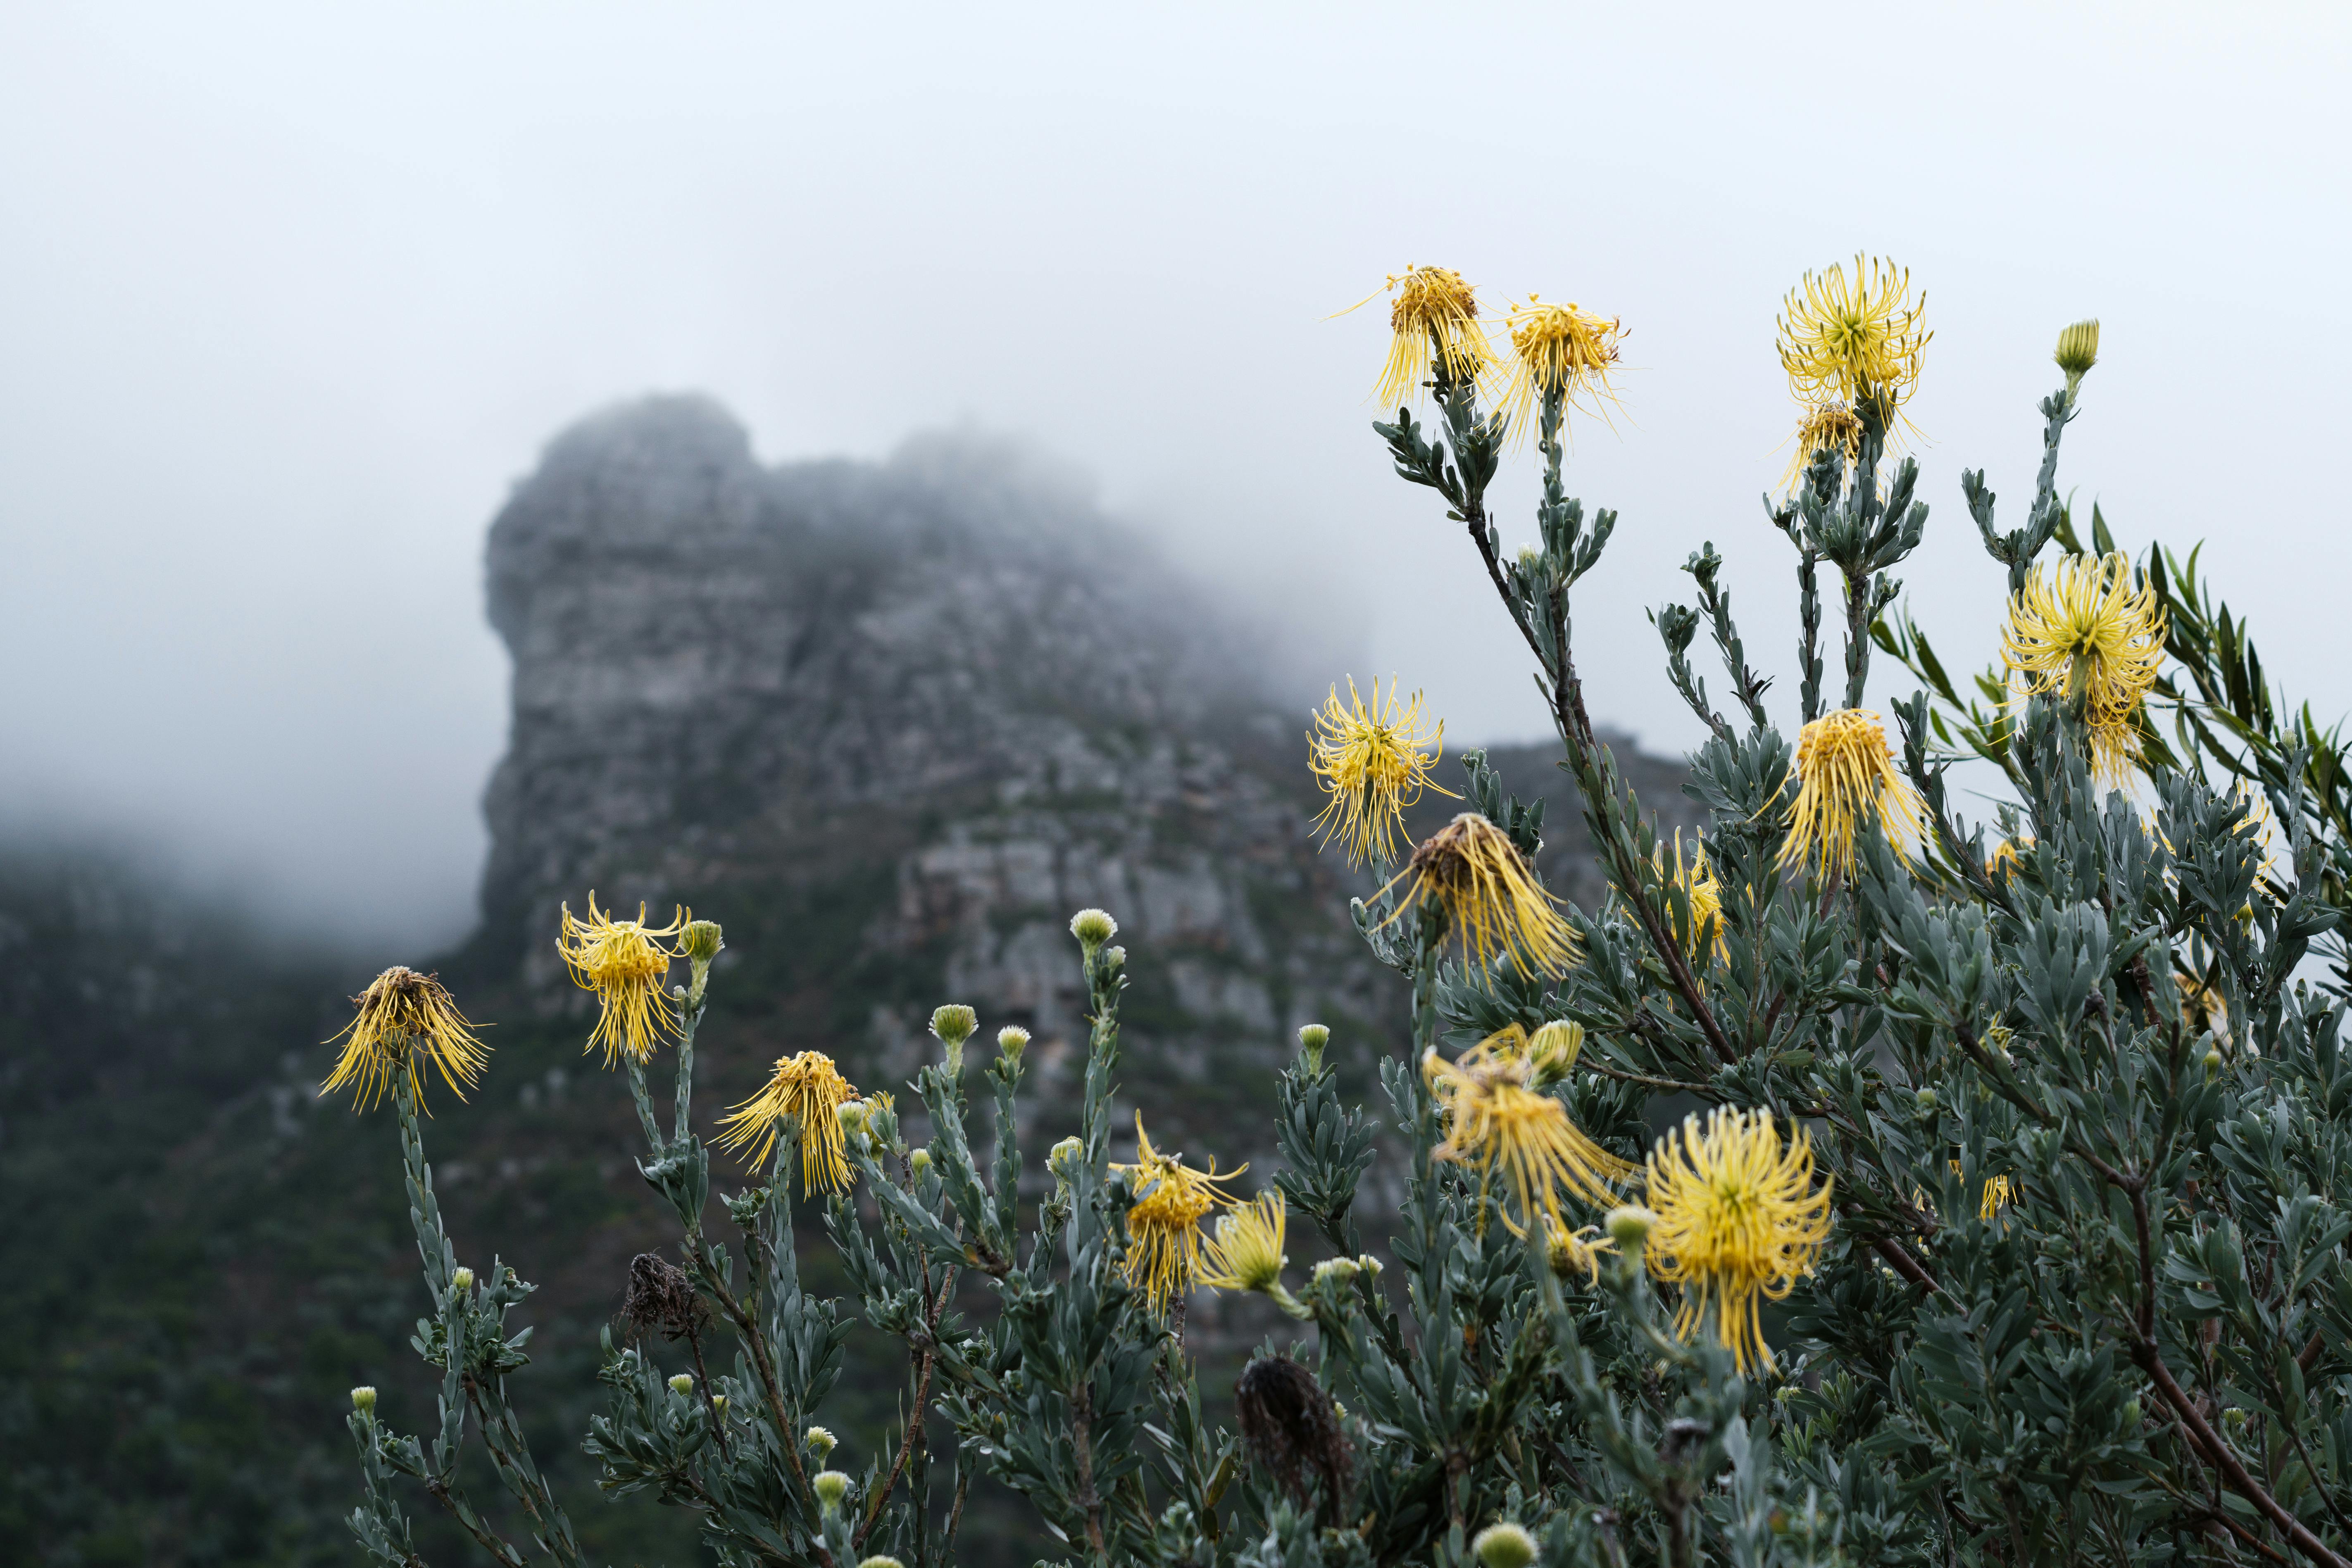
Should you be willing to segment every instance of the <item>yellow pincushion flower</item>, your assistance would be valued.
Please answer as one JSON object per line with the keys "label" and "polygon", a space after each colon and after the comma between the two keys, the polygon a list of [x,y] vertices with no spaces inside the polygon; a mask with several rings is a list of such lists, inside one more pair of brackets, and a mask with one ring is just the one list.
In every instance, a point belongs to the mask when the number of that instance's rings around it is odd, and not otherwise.
{"label": "yellow pincushion flower", "polygon": [[2142,701],[2162,671],[2167,618],[2153,588],[2137,581],[2128,558],[2119,552],[2102,557],[2063,555],[2035,568],[2011,600],[2003,638],[2003,658],[2021,694],[2053,693],[2083,698],[2097,774],[2112,784],[2126,781],[2140,758],[2137,720]]}
{"label": "yellow pincushion flower", "polygon": [[1390,919],[1391,922],[1427,898],[1439,900],[1467,959],[1484,967],[1507,952],[1525,973],[1560,976],[1580,959],[1575,935],[1507,834],[1480,815],[1466,812],[1419,846],[1389,888],[1406,882],[1406,892]]}
{"label": "yellow pincushion flower", "polygon": [[1198,1282],[1219,1289],[1268,1293],[1278,1284],[1286,1258],[1284,1252],[1287,1208],[1280,1190],[1270,1190],[1216,1220],[1214,1237],[1204,1247],[1205,1269]]}
{"label": "yellow pincushion flower", "polygon": [[1154,1310],[1164,1310],[1201,1278],[1202,1247],[1201,1222],[1217,1207],[1234,1205],[1238,1200],[1219,1186],[1241,1175],[1248,1165],[1220,1174],[1213,1158],[1206,1173],[1186,1169],[1181,1154],[1163,1154],[1151,1146],[1139,1112],[1136,1119],[1139,1150],[1136,1163],[1110,1167],[1128,1175],[1136,1198],[1126,1215],[1130,1242],[1122,1268],[1130,1285],[1142,1289]]}
{"label": "yellow pincushion flower", "polygon": [[1658,1215],[1646,1244],[1649,1265],[1656,1279],[1683,1287],[1675,1330],[1687,1342],[1712,1318],[1718,1342],[1732,1352],[1738,1370],[1773,1365],[1758,1317],[1760,1300],[1786,1299],[1798,1279],[1809,1274],[1831,1230],[1829,1181],[1815,1189],[1810,1138],[1799,1129],[1785,1144],[1769,1112],[1718,1109],[1709,1115],[1703,1133],[1696,1114],[1661,1140],[1649,1156],[1647,1203]]}
{"label": "yellow pincushion flower", "polygon": [[1925,300],[1910,300],[1908,273],[1889,262],[1857,256],[1851,280],[1842,265],[1806,274],[1798,289],[1790,290],[1779,321],[1778,351],[1793,392],[1801,403],[1856,405],[1866,396],[1875,399],[1891,420],[1917,382],[1924,349],[1933,334],[1921,329]]}
{"label": "yellow pincushion flower", "polygon": [[1349,700],[1343,704],[1334,685],[1326,706],[1312,716],[1317,728],[1308,732],[1310,769],[1329,799],[1317,821],[1327,846],[1336,836],[1341,842],[1351,864],[1392,860],[1402,836],[1403,811],[1417,802],[1424,789],[1454,795],[1430,780],[1430,770],[1443,756],[1443,721],[1432,725],[1423,717],[1419,691],[1401,705],[1393,684],[1384,703],[1377,679],[1368,706],[1350,677]]}
{"label": "yellow pincushion flower", "polygon": [[1619,1196],[1611,1184],[1631,1178],[1637,1168],[1609,1153],[1574,1124],[1560,1100],[1533,1087],[1537,1072],[1524,1031],[1514,1024],[1450,1063],[1431,1048],[1423,1056],[1423,1072],[1445,1117],[1447,1136],[1432,1157],[1477,1167],[1483,1194],[1498,1166],[1508,1179],[1517,1208],[1504,1207],[1505,1224],[1516,1235],[1524,1235],[1538,1215],[1565,1227],[1559,1206],[1562,1189],[1595,1207],[1614,1205]]}
{"label": "yellow pincushion flower", "polygon": [[648,1061],[663,1038],[676,1038],[677,1027],[663,989],[670,963],[678,955],[660,943],[679,934],[691,919],[690,912],[680,910],[668,926],[655,928],[647,923],[643,904],[635,920],[614,921],[596,907],[593,890],[588,898],[589,920],[582,921],[564,906],[558,948],[576,984],[597,993],[600,1018],[587,1043],[588,1051],[603,1046],[608,1069],[625,1054],[637,1064]]}
{"label": "yellow pincushion flower", "polygon": [[1879,715],[1869,710],[1849,709],[1832,712],[1806,725],[1800,734],[1794,775],[1799,786],[1788,837],[1779,858],[1783,867],[1811,861],[1823,873],[1850,878],[1854,868],[1856,838],[1865,822],[1875,820],[1896,852],[1908,855],[1923,833],[1923,803],[1916,790],[1897,770]]}
{"label": "yellow pincushion flower", "polygon": [[[1422,384],[1441,363],[1446,380],[1485,380],[1495,369],[1495,355],[1479,318],[1474,288],[1455,270],[1433,266],[1413,266],[1402,275],[1389,275],[1383,291],[1392,292],[1391,346],[1375,393],[1386,406],[1399,407],[1415,399]],[[1350,310],[1379,297],[1376,293]]]}
{"label": "yellow pincushion flower", "polygon": [[404,1075],[413,1098],[421,1105],[425,1065],[437,1068],[446,1085],[463,1100],[465,1088],[477,1083],[488,1053],[436,976],[397,966],[385,970],[353,1001],[356,1016],[333,1039],[343,1043],[337,1065],[319,1092],[322,1096],[348,1087],[354,1089],[354,1110],[370,1110],[399,1076]]}
{"label": "yellow pincushion flower", "polygon": [[1619,341],[1623,334],[1621,320],[1582,311],[1575,303],[1546,303],[1531,293],[1526,301],[1509,310],[1507,323],[1515,358],[1499,408],[1523,437],[1544,397],[1559,392],[1569,405],[1607,417],[1607,407],[1619,400],[1607,377],[1619,357]]}
{"label": "yellow pincushion flower", "polygon": [[1659,874],[1682,889],[1689,906],[1690,924],[1685,942],[1685,956],[1696,958],[1703,934],[1711,921],[1715,927],[1711,947],[1717,959],[1726,956],[1727,951],[1722,927],[1720,886],[1708,863],[1704,838],[1698,839],[1690,859],[1685,864],[1680,829],[1675,830],[1671,867],[1664,843],[1655,851]]}
{"label": "yellow pincushion flower", "polygon": [[839,1116],[840,1107],[856,1100],[859,1092],[840,1074],[832,1058],[813,1049],[777,1059],[770,1082],[719,1121],[719,1143],[732,1150],[753,1149],[749,1163],[763,1168],[780,1134],[780,1119],[790,1115],[798,1122],[804,1190],[846,1193],[855,1177],[846,1157],[846,1135]]}
{"label": "yellow pincushion flower", "polygon": [[1585,1276],[1588,1285],[1597,1284],[1601,1255],[1616,1252],[1615,1240],[1600,1234],[1598,1226],[1587,1226],[1571,1232],[1558,1221],[1546,1216],[1548,1264],[1554,1277],[1565,1280],[1580,1273]]}
{"label": "yellow pincushion flower", "polygon": [[1805,403],[1792,441],[1794,450],[1781,478],[1781,489],[1792,489],[1807,470],[1816,452],[1829,447],[1842,452],[1849,464],[1858,459],[1864,427],[1859,416],[1842,399]]}

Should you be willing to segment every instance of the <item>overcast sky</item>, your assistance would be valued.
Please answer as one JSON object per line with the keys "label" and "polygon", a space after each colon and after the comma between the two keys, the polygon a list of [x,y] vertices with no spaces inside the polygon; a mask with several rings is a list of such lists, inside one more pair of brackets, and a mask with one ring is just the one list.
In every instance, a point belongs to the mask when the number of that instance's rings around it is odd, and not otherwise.
{"label": "overcast sky", "polygon": [[[2062,471],[2132,542],[2198,541],[2291,692],[2332,719],[2347,709],[2345,414],[2352,34],[2341,6],[604,6],[599,5],[0,6],[0,816],[169,840],[186,866],[287,912],[402,950],[465,927],[484,842],[477,800],[503,740],[506,660],[480,616],[483,527],[550,435],[593,406],[653,389],[705,389],[741,416],[764,458],[885,454],[911,431],[963,423],[1030,439],[1095,473],[1106,502],[1282,615],[1330,629],[1335,668],[1423,685],[1460,741],[1532,736],[1542,712],[1467,548],[1427,497],[1391,479],[1367,426],[1386,312],[1326,319],[1412,262],[1458,267],[1494,300],[1535,290],[1625,319],[1628,420],[1577,435],[1572,489],[1623,514],[1615,546],[1584,594],[1580,635],[1594,709],[1664,749],[1693,740],[1642,612],[1686,590],[1679,563],[1707,537],[1727,554],[1754,655],[1786,674],[1793,632],[1789,550],[1760,513],[1793,413],[1771,351],[1775,306],[1801,272],[1869,249],[1909,266],[1937,333],[1918,396],[1928,542],[1907,574],[1916,608],[1958,663],[1990,657],[2001,590],[1958,498],[1959,468],[1985,465],[2012,523],[2029,498],[2056,329],[2096,313],[2105,338]],[[1507,486],[1507,540],[1527,538],[1528,455]]]}

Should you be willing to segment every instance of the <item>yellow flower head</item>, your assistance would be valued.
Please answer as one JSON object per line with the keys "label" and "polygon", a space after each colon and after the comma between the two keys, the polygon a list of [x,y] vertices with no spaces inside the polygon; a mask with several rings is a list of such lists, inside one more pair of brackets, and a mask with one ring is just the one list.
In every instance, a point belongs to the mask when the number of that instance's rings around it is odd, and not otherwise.
{"label": "yellow flower head", "polygon": [[1792,441],[1794,449],[1780,481],[1783,490],[1791,490],[1802,478],[1817,451],[1832,447],[1843,453],[1849,465],[1858,459],[1864,427],[1859,416],[1842,399],[1805,403]]}
{"label": "yellow flower head", "polygon": [[1164,1311],[1175,1298],[1188,1291],[1201,1276],[1202,1247],[1200,1224],[1216,1206],[1231,1206],[1239,1201],[1220,1187],[1246,1171],[1247,1164],[1220,1175],[1213,1158],[1206,1173],[1186,1169],[1181,1154],[1162,1154],[1151,1146],[1139,1113],[1136,1120],[1139,1151],[1136,1163],[1110,1167],[1128,1175],[1136,1198],[1127,1215],[1130,1244],[1123,1266],[1129,1283],[1143,1289],[1153,1309]]}
{"label": "yellow flower head", "polygon": [[1418,265],[1402,275],[1389,275],[1383,290],[1392,292],[1391,347],[1375,394],[1386,406],[1399,407],[1414,399],[1422,384],[1441,363],[1447,381],[1487,379],[1495,368],[1495,354],[1480,321],[1473,287],[1455,270]]}
{"label": "yellow flower head", "polygon": [[2032,846],[2034,840],[2032,835],[2021,835],[2017,839],[2004,838],[1996,846],[1985,863],[1989,879],[1999,881],[2019,868],[2021,863],[2021,851]]}
{"label": "yellow flower head", "polygon": [[677,936],[691,920],[690,911],[678,910],[672,923],[660,929],[648,926],[642,903],[638,919],[616,921],[596,908],[593,890],[589,897],[589,920],[582,922],[564,906],[559,951],[577,985],[598,994],[601,1016],[585,1048],[604,1046],[608,1069],[625,1054],[639,1064],[648,1061],[664,1037],[676,1037],[677,1026],[662,988],[671,962],[677,954],[661,945],[661,940]]}
{"label": "yellow flower head", "polygon": [[1598,1226],[1588,1226],[1571,1232],[1558,1221],[1546,1216],[1548,1266],[1556,1278],[1566,1280],[1580,1273],[1585,1276],[1588,1285],[1597,1284],[1601,1256],[1617,1251],[1614,1240],[1600,1234]]}
{"label": "yellow flower head", "polygon": [[753,1149],[749,1163],[763,1168],[779,1136],[781,1120],[789,1115],[798,1122],[804,1190],[846,1193],[855,1178],[846,1158],[846,1136],[839,1114],[842,1106],[856,1100],[858,1092],[839,1072],[830,1057],[814,1050],[777,1059],[771,1081],[719,1121],[719,1143],[732,1150]]}
{"label": "yellow flower head", "polygon": [[2058,693],[2083,697],[2096,771],[2102,779],[2120,784],[2140,758],[2137,718],[2143,700],[2160,674],[2165,653],[2166,617],[2153,588],[2137,582],[2128,558],[2119,552],[2102,557],[2062,555],[2035,568],[2011,603],[2002,655],[2021,693]]}
{"label": "yellow flower head", "polygon": [[1405,868],[1389,885],[1410,882],[1391,921],[1430,897],[1442,903],[1466,958],[1483,967],[1506,952],[1525,973],[1560,976],[1580,959],[1574,933],[1506,833],[1479,814],[1465,813],[1415,848]]}
{"label": "yellow flower head", "polygon": [[1875,399],[1891,419],[1915,386],[1931,332],[1921,330],[1925,299],[1910,300],[1908,273],[1890,263],[1857,255],[1851,280],[1840,264],[1820,273],[1807,272],[1800,287],[1790,291],[1779,321],[1778,353],[1800,403],[1857,405],[1865,396]]}
{"label": "yellow flower head", "polygon": [[1563,395],[1567,405],[1606,417],[1608,406],[1620,401],[1607,376],[1619,357],[1619,341],[1624,333],[1620,320],[1584,312],[1575,304],[1545,303],[1531,293],[1526,302],[1512,308],[1507,319],[1515,358],[1500,408],[1522,437],[1544,397],[1556,392]]}
{"label": "yellow flower head", "polygon": [[1675,1330],[1687,1342],[1712,1314],[1718,1342],[1733,1352],[1738,1370],[1773,1365],[1759,1321],[1759,1300],[1785,1299],[1799,1278],[1808,1275],[1830,1231],[1830,1183],[1814,1189],[1811,1139],[1800,1129],[1785,1145],[1769,1112],[1718,1109],[1709,1115],[1703,1134],[1695,1114],[1660,1141],[1648,1158],[1648,1203],[1658,1214],[1646,1245],[1650,1269],[1659,1279],[1683,1286]]}
{"label": "yellow flower head", "polygon": [[353,1001],[356,1011],[352,1021],[331,1039],[342,1041],[342,1050],[333,1071],[319,1091],[322,1096],[348,1087],[354,1089],[354,1108],[362,1111],[373,1107],[399,1075],[405,1075],[413,1097],[422,1104],[424,1064],[436,1067],[446,1085],[463,1100],[465,1088],[477,1083],[488,1052],[436,976],[396,966],[383,972]]}
{"label": "yellow flower head", "polygon": [[1689,906],[1690,924],[1685,942],[1685,955],[1696,959],[1702,935],[1711,921],[1715,924],[1712,950],[1718,959],[1727,952],[1722,930],[1720,886],[1707,861],[1704,838],[1696,839],[1694,852],[1686,864],[1684,857],[1681,832],[1678,828],[1674,840],[1671,865],[1664,843],[1655,851],[1659,873],[1682,889]]}
{"label": "yellow flower head", "polygon": [[1262,1192],[1255,1200],[1217,1218],[1214,1237],[1204,1245],[1206,1269],[1199,1278],[1202,1284],[1219,1289],[1265,1292],[1277,1283],[1286,1258],[1283,1250],[1286,1223],[1286,1201],[1279,1189]]}
{"label": "yellow flower head", "polygon": [[1560,1100],[1533,1087],[1537,1071],[1523,1028],[1513,1024],[1451,1063],[1431,1049],[1423,1056],[1423,1069],[1433,1096],[1445,1114],[1447,1136],[1432,1157],[1478,1167],[1483,1192],[1498,1165],[1508,1177],[1517,1209],[1504,1208],[1505,1224],[1517,1236],[1539,1215],[1559,1225],[1560,1189],[1597,1207],[1620,1201],[1611,1184],[1628,1180],[1637,1168],[1610,1154],[1575,1126]]}
{"label": "yellow flower head", "polygon": [[1822,873],[1850,878],[1854,868],[1856,837],[1866,821],[1874,818],[1896,852],[1907,855],[1924,832],[1919,793],[1897,770],[1878,714],[1869,710],[1849,709],[1832,712],[1804,726],[1800,737],[1794,772],[1800,787],[1792,811],[1790,833],[1779,858],[1783,867],[1811,860]]}
{"label": "yellow flower head", "polygon": [[1430,770],[1443,756],[1443,721],[1432,727],[1423,715],[1420,692],[1401,706],[1392,684],[1384,703],[1377,679],[1368,706],[1350,678],[1349,699],[1343,704],[1334,685],[1325,708],[1312,716],[1317,728],[1309,732],[1309,766],[1329,800],[1317,821],[1327,845],[1336,837],[1341,841],[1351,864],[1392,860],[1402,837],[1402,816],[1426,788],[1452,795],[1430,779]]}

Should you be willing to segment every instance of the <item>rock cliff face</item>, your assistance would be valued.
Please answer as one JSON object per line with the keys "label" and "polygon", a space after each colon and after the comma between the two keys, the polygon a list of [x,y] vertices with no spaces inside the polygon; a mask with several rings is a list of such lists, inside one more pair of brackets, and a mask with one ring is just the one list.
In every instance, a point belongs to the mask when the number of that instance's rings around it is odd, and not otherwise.
{"label": "rock cliff face", "polygon": [[[520,980],[543,1013],[585,1003],[563,982],[551,943],[561,903],[690,904],[727,924],[744,1068],[812,1044],[836,1056],[860,1083],[897,1084],[928,1047],[921,1025],[940,1000],[974,1004],[990,1031],[1008,1021],[1032,1028],[1046,1094],[1082,1026],[1069,913],[1089,904],[1112,911],[1132,952],[1126,1088],[1175,1132],[1214,1127],[1225,1159],[1264,1155],[1269,1076],[1300,1022],[1333,1024],[1347,1058],[1393,1046],[1402,995],[1349,927],[1347,897],[1363,887],[1310,843],[1314,795],[1302,763],[1304,712],[1276,711],[1254,674],[1250,639],[1070,489],[1003,450],[944,442],[913,446],[888,462],[760,466],[740,426],[708,400],[658,397],[597,415],[558,437],[494,522],[488,552],[490,617],[514,656],[512,734],[486,803],[493,838],[477,955]],[[1600,897],[1572,802],[1553,801],[1548,870],[1589,909]],[[1544,747],[1496,753],[1508,783],[1530,795],[1563,783]],[[1674,807],[1674,770],[1627,755],[1651,800]]]}
{"label": "rock cliff face", "polygon": [[1298,1022],[1383,1027],[1382,977],[1348,926],[1340,868],[1313,853],[1298,715],[1277,714],[1251,687],[1246,639],[1074,494],[1004,453],[946,444],[913,447],[887,464],[758,465],[740,425],[706,400],[662,397],[592,417],[558,438],[495,521],[488,545],[489,615],[513,654],[512,740],[486,801],[493,839],[478,953],[513,966],[546,1006],[572,1002],[551,945],[560,903],[688,903],[724,921],[745,981],[816,983],[829,996],[775,1022],[804,1032],[776,1048],[817,1045],[895,1081],[913,1067],[931,1005],[954,999],[1034,1030],[1048,1075],[1081,1026],[1070,912],[1095,904],[1116,915],[1134,952],[1129,1090],[1181,1090],[1187,1121],[1244,1086],[1219,1067],[1270,1063]]}

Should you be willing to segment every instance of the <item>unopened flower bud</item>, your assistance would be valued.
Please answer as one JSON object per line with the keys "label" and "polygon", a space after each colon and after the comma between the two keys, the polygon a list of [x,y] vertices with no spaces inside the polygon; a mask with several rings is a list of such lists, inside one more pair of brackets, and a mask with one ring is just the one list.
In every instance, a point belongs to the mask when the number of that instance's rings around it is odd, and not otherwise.
{"label": "unopened flower bud", "polygon": [[851,1478],[845,1473],[836,1470],[828,1469],[820,1472],[813,1479],[812,1486],[821,1503],[828,1510],[838,1509],[847,1496],[852,1483]]}
{"label": "unopened flower bud", "polygon": [[1017,1063],[1032,1038],[1028,1030],[1016,1026],[1007,1026],[1000,1030],[997,1039],[1001,1055]]}
{"label": "unopened flower bud", "polygon": [[904,1568],[899,1560],[887,1555],[877,1555],[862,1560],[857,1568]]}
{"label": "unopened flower bud", "polygon": [[710,1399],[710,1403],[717,1415],[723,1420],[728,1411],[728,1397],[723,1394],[713,1394]]}
{"label": "unopened flower bud", "polygon": [[909,1152],[908,1157],[909,1165],[915,1175],[919,1177],[929,1172],[932,1163],[932,1157],[928,1148],[916,1148]]}
{"label": "unopened flower bud", "polygon": [[688,922],[681,934],[680,952],[695,965],[707,965],[723,947],[722,928],[715,921],[698,920]]}
{"label": "unopened flower bud", "polygon": [[1085,1148],[1083,1142],[1076,1136],[1068,1136],[1054,1144],[1049,1152],[1048,1165],[1058,1179],[1066,1182],[1074,1179]]}
{"label": "unopened flower bud", "polygon": [[690,1394],[693,1391],[695,1381],[691,1374],[680,1373],[667,1379],[667,1384],[672,1393],[682,1397]]}
{"label": "unopened flower bud", "polygon": [[2126,1401],[2120,1412],[2124,1425],[2129,1427],[2137,1427],[2142,1423],[2144,1412],[2140,1400],[2136,1396]]}
{"label": "unopened flower bud", "polygon": [[930,1020],[929,1031],[944,1044],[951,1047],[959,1047],[971,1037],[978,1026],[977,1012],[970,1006],[962,1005],[945,1005],[936,1009]]}
{"label": "unopened flower bud", "polygon": [[1369,1275],[1376,1279],[1382,1271],[1384,1266],[1379,1258],[1369,1253],[1358,1255],[1356,1262]]}
{"label": "unopened flower bud", "polygon": [[461,1266],[454,1270],[450,1281],[451,1289],[461,1294],[470,1291],[475,1282],[475,1275],[472,1268]]}
{"label": "unopened flower bud", "polygon": [[1116,935],[1118,929],[1117,921],[1106,911],[1099,909],[1089,908],[1079,910],[1072,919],[1069,929],[1085,951],[1090,953],[1110,941]]}
{"label": "unopened flower bud", "polygon": [[2095,318],[2071,324],[2061,331],[2053,358],[2066,376],[2069,398],[2074,397],[2084,376],[2096,363],[2100,337],[2100,325]]}
{"label": "unopened flower bud", "polygon": [[1107,968],[1115,972],[1123,967],[1128,956],[1123,946],[1113,946],[1102,950],[1102,960]]}
{"label": "unopened flower bud", "polygon": [[2222,1068],[2224,1059],[2220,1050],[2216,1047],[2209,1047],[2203,1058],[2203,1065],[2210,1078],[2218,1075]]}
{"label": "unopened flower bud", "polygon": [[1537,1029],[1528,1043],[1528,1056],[1539,1082],[1554,1082],[1567,1076],[1579,1056],[1584,1037],[1583,1026],[1571,1021],[1555,1020],[1545,1023]]}
{"label": "unopened flower bud", "polygon": [[1537,1545],[1530,1533],[1514,1521],[1492,1525],[1475,1537],[1473,1550],[1486,1568],[1528,1568],[1537,1556]]}
{"label": "unopened flower bud", "polygon": [[1915,1107],[1923,1117],[1933,1114],[1937,1107],[1939,1099],[1932,1087],[1923,1087],[1915,1092]]}
{"label": "unopened flower bud", "polygon": [[863,1100],[854,1100],[842,1102],[835,1108],[835,1114],[839,1126],[845,1134],[863,1133],[870,1109]]}
{"label": "unopened flower bud", "polygon": [[805,1448],[822,1463],[836,1447],[836,1439],[829,1430],[820,1426],[811,1426],[805,1432],[803,1441]]}
{"label": "unopened flower bud", "polygon": [[1323,1068],[1324,1054],[1330,1037],[1330,1031],[1328,1026],[1318,1024],[1310,1024],[1300,1027],[1297,1035],[1300,1049],[1309,1072],[1319,1075]]}
{"label": "unopened flower bud", "polygon": [[362,1414],[370,1414],[375,1409],[378,1399],[378,1391],[374,1386],[362,1385],[350,1390],[350,1398],[354,1410]]}
{"label": "unopened flower bud", "polygon": [[1648,1237],[1658,1217],[1653,1210],[1638,1205],[1622,1205],[1610,1211],[1604,1221],[1604,1229],[1627,1255],[1638,1252],[1645,1247]]}
{"label": "unopened flower bud", "polygon": [[1316,1264],[1311,1274],[1317,1283],[1331,1281],[1340,1286],[1350,1284],[1361,1271],[1361,1266],[1351,1258],[1339,1258],[1324,1260]]}

